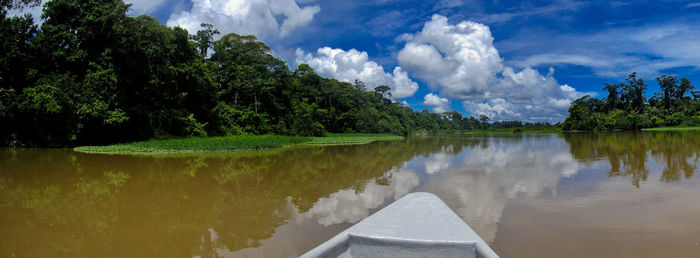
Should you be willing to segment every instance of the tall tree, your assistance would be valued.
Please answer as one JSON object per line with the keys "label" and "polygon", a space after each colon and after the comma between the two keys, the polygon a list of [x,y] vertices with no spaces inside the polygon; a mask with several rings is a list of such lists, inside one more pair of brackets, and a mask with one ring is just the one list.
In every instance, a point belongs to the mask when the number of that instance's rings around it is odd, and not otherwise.
{"label": "tall tree", "polygon": [[202,29],[197,32],[196,34],[189,37],[196,42],[199,53],[201,58],[204,59],[207,57],[209,49],[213,48],[214,44],[214,36],[220,33],[220,31],[214,28],[212,24],[205,23],[201,23],[200,25]]}
{"label": "tall tree", "polygon": [[645,94],[647,87],[647,85],[641,77],[637,78],[636,72],[631,73],[626,80],[628,82],[628,86],[627,91],[629,96],[631,100],[631,108],[640,112],[643,108],[646,100]]}
{"label": "tall tree", "polygon": [[677,99],[682,99],[685,94],[690,93],[692,93],[695,88],[695,86],[691,84],[690,80],[689,80],[685,77],[681,79],[681,83],[678,87],[674,97]]}
{"label": "tall tree", "polygon": [[376,94],[377,93],[382,98],[382,102],[386,104],[390,104],[391,102],[390,98],[391,98],[392,95],[390,91],[392,89],[391,88],[385,85],[380,85],[374,88]]}
{"label": "tall tree", "polygon": [[622,88],[623,84],[611,84],[605,83],[605,87],[603,89],[608,91],[607,101],[606,105],[607,107],[607,111],[611,111],[615,109],[618,105],[619,99],[619,94],[618,89]]}
{"label": "tall tree", "polygon": [[481,128],[483,129],[487,129],[488,125],[488,121],[491,119],[486,115],[484,114],[480,114],[479,119],[479,120],[481,123]]}
{"label": "tall tree", "polygon": [[678,87],[677,82],[677,77],[672,75],[670,76],[666,75],[662,75],[656,79],[663,93],[663,101],[665,109],[670,109],[672,104],[672,98],[674,98]]}
{"label": "tall tree", "polygon": [[392,89],[388,86],[384,85],[379,85],[374,88],[375,92],[382,95],[383,97],[388,98],[392,96],[392,95],[390,91]]}

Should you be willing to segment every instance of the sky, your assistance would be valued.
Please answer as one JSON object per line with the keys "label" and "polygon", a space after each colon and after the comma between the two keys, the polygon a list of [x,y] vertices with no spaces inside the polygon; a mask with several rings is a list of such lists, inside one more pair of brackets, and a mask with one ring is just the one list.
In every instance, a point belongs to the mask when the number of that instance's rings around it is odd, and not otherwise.
{"label": "sky", "polygon": [[629,73],[635,72],[647,82],[649,96],[660,89],[654,78],[662,74],[670,74],[688,78],[694,82],[700,79],[700,1],[504,1],[500,0],[490,1],[335,0],[126,0],[132,4],[131,15],[147,14],[156,17],[161,23],[185,28],[191,33],[196,33],[200,23],[211,23],[223,33],[253,34],[271,47],[274,55],[285,60],[292,70],[300,63],[307,63],[320,75],[346,81],[362,80],[370,90],[379,85],[391,86],[393,97],[417,110],[427,109],[433,112],[456,110],[468,116],[488,115],[493,121],[510,120],[556,122],[564,120],[571,101],[585,95],[605,97],[602,87],[607,83],[623,82]]}

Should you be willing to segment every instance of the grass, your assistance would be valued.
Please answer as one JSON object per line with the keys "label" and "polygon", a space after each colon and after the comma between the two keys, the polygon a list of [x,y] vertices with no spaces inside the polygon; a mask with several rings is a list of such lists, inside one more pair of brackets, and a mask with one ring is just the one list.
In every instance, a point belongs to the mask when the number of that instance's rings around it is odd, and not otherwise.
{"label": "grass", "polygon": [[398,140],[404,138],[400,136],[381,134],[330,134],[326,137],[304,137],[272,135],[249,135],[217,137],[199,137],[153,140],[103,146],[82,146],[74,148],[74,151],[90,153],[121,154],[167,154],[208,152],[240,150],[265,149],[283,147],[299,144],[316,145],[332,145],[363,144],[379,140]]}
{"label": "grass", "polygon": [[169,153],[188,152],[219,151],[245,149],[253,149],[283,147],[289,145],[311,141],[309,137],[280,136],[276,135],[245,135],[243,136],[205,137],[198,137],[156,140],[143,141],[123,144],[119,144],[104,146],[83,146],[75,148],[74,151],[97,153]]}
{"label": "grass", "polygon": [[325,137],[312,137],[310,141],[305,143],[312,145],[337,145],[360,144],[364,144],[369,143],[374,141],[393,140],[400,140],[404,137],[395,135],[387,134],[373,134],[351,133],[347,133],[345,134],[330,134]]}
{"label": "grass", "polygon": [[700,126],[696,125],[697,126],[673,126],[665,127],[647,128],[641,130],[645,131],[679,131],[696,130],[700,130]]}

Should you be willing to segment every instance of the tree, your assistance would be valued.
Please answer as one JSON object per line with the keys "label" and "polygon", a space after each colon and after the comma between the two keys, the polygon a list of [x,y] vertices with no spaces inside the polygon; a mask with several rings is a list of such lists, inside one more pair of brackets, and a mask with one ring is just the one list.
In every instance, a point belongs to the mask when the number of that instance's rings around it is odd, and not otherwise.
{"label": "tree", "polygon": [[640,112],[643,108],[646,100],[645,95],[644,96],[647,86],[647,85],[642,78],[637,78],[636,72],[631,73],[626,80],[628,83],[625,88],[628,97],[631,101],[631,108]]}
{"label": "tree", "polygon": [[685,94],[688,93],[693,93],[695,88],[695,86],[691,84],[690,79],[689,81],[686,77],[682,78],[679,86],[678,87],[674,97],[677,99],[682,99]]}
{"label": "tree", "polygon": [[595,107],[595,100],[589,95],[587,95],[573,101],[568,111],[569,115],[564,122],[564,130],[593,130],[596,126],[596,122],[593,118],[592,114]]}
{"label": "tree", "polygon": [[0,0],[0,11],[5,12],[7,8],[8,9],[12,9],[37,6],[41,4],[41,0]]}
{"label": "tree", "polygon": [[390,93],[391,88],[389,86],[383,85],[379,85],[374,88],[375,92],[380,94],[384,97],[387,98],[392,96],[391,91]]}
{"label": "tree", "polygon": [[444,118],[445,117],[449,120],[454,122],[458,122],[462,120],[463,119],[463,115],[457,111],[453,111],[455,110],[451,111],[448,111],[443,113]]}
{"label": "tree", "polygon": [[618,89],[622,88],[624,84],[611,84],[605,83],[605,87],[603,89],[608,91],[607,101],[606,103],[607,111],[609,112],[616,108],[618,106],[619,98],[619,94]]}
{"label": "tree", "polygon": [[27,72],[29,71],[31,60],[31,41],[37,31],[37,26],[33,24],[31,16],[27,15],[22,17],[9,17],[0,19],[0,38],[2,38],[2,44],[0,44],[0,53],[4,53],[0,57],[0,88],[19,88],[27,83]]}
{"label": "tree", "polygon": [[479,117],[479,122],[480,120],[482,129],[486,129],[488,125],[488,122],[490,119],[487,115],[483,114],[482,113]]}
{"label": "tree", "polygon": [[382,102],[386,104],[390,104],[391,102],[390,98],[391,98],[392,95],[390,91],[392,89],[391,88],[385,85],[380,85],[374,88],[375,92],[375,93],[379,94],[382,98]]}
{"label": "tree", "polygon": [[212,24],[205,23],[201,23],[200,25],[202,29],[198,31],[195,35],[189,37],[196,42],[200,57],[203,59],[207,58],[208,50],[214,46],[214,39],[213,41],[214,36],[220,33],[220,31],[214,28]]}
{"label": "tree", "polygon": [[663,75],[656,78],[657,81],[663,93],[663,104],[666,109],[670,109],[672,100],[675,96],[675,93],[678,89],[677,80],[677,76],[671,76]]}

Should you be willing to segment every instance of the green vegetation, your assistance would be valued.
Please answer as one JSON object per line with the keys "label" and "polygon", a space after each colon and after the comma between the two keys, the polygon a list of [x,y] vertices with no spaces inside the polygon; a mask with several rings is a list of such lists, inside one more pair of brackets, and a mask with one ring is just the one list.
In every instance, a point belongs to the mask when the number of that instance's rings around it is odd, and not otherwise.
{"label": "green vegetation", "polygon": [[365,134],[356,133],[352,134],[330,134],[326,137],[311,137],[309,142],[305,144],[318,145],[339,145],[358,144],[362,144],[369,143],[375,141],[396,140],[400,140],[404,138],[396,135],[384,134]]}
{"label": "green vegetation", "polygon": [[564,130],[611,130],[620,129],[624,130],[648,128],[667,126],[695,126],[700,125],[700,99],[698,99],[699,91],[694,91],[695,88],[687,78],[683,78],[679,81],[677,76],[663,75],[655,79],[661,88],[661,92],[656,92],[648,101],[645,96],[647,85],[642,78],[637,77],[636,73],[632,73],[626,78],[627,83],[607,84],[602,88],[609,92],[607,98],[599,99],[587,95],[574,101],[569,108],[569,115],[563,124]]}
{"label": "green vegetation", "polygon": [[696,130],[700,130],[700,125],[695,125],[697,126],[671,126],[667,127],[647,128],[641,130],[645,131],[679,131]]}
{"label": "green vegetation", "polygon": [[228,150],[270,148],[281,147],[297,143],[309,142],[310,138],[304,137],[288,136],[266,135],[243,135],[239,136],[211,137],[194,137],[174,139],[166,139],[143,141],[124,144],[119,144],[103,146],[86,146],[76,147],[74,150],[81,152],[126,153],[160,153],[183,152],[219,151]]}
{"label": "green vegetation", "polygon": [[269,47],[251,35],[228,34],[214,40],[219,31],[208,24],[202,24],[202,29],[193,35],[180,27],[169,28],[150,16],[131,17],[126,14],[130,7],[121,0],[53,0],[44,4],[41,25],[37,25],[29,15],[18,17],[6,16],[9,9],[38,4],[36,0],[0,1],[0,77],[0,146],[55,146],[102,145],[153,139],[204,136],[260,135],[321,136],[331,133],[370,133],[406,135],[416,132],[431,133],[441,130],[462,130],[551,127],[547,124],[524,124],[520,121],[490,122],[487,116],[465,117],[455,110],[440,114],[414,110],[391,98],[391,89],[383,84],[372,89],[359,80],[351,83],[320,77],[305,63],[291,71],[284,61],[272,56]]}
{"label": "green vegetation", "polygon": [[73,149],[80,152],[118,154],[156,154],[200,152],[257,149],[266,148],[284,147],[295,144],[330,145],[365,144],[373,141],[384,140],[400,140],[404,137],[394,135],[382,134],[332,134],[327,137],[310,137],[267,135],[247,135],[216,137],[195,137],[171,139],[161,139],[103,146],[82,146]]}

